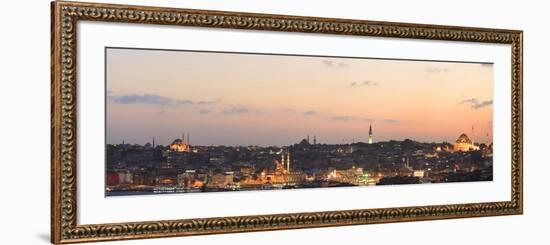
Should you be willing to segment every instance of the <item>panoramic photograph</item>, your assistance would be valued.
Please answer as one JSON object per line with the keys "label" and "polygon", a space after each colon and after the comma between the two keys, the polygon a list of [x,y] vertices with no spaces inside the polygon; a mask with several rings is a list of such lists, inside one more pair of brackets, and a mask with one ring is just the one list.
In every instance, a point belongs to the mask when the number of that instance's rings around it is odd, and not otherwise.
{"label": "panoramic photograph", "polygon": [[373,188],[384,185],[419,184],[486,181],[493,181],[493,65],[488,63],[321,56],[289,54],[271,54],[125,48],[106,47],[106,69],[105,196],[181,193],[191,193],[336,187],[356,187]]}

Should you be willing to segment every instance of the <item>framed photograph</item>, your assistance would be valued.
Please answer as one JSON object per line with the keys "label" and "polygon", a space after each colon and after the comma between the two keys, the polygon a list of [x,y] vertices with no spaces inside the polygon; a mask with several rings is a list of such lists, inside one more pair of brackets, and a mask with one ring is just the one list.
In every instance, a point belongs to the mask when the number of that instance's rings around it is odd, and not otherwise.
{"label": "framed photograph", "polygon": [[519,214],[523,212],[522,179],[522,31],[510,30],[232,12],[57,1],[52,3],[51,145],[51,243],[68,243],[352,225]]}

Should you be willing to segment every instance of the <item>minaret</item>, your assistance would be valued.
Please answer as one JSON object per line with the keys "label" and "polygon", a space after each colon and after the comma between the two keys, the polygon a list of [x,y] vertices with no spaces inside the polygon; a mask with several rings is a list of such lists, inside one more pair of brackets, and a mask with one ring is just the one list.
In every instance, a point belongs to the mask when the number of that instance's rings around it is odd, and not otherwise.
{"label": "minaret", "polygon": [[471,133],[471,137],[472,145],[474,145],[474,126],[472,126]]}
{"label": "minaret", "polygon": [[309,145],[310,141],[310,137],[308,133],[307,138],[307,142]]}
{"label": "minaret", "polygon": [[190,134],[188,131],[187,136],[187,143],[189,146],[190,142]]}
{"label": "minaret", "polygon": [[285,158],[284,151],[285,150],[281,151],[281,163],[284,167],[285,163]]}
{"label": "minaret", "polygon": [[373,142],[373,138],[372,125],[369,125],[369,133],[368,140],[368,144],[372,144]]}
{"label": "minaret", "polygon": [[153,137],[152,140],[152,147],[155,148],[155,137]]}
{"label": "minaret", "polygon": [[186,134],[182,133],[182,143],[185,142],[185,135]]}
{"label": "minaret", "polygon": [[317,143],[316,135],[314,135],[313,141],[314,143],[312,144],[316,145]]}

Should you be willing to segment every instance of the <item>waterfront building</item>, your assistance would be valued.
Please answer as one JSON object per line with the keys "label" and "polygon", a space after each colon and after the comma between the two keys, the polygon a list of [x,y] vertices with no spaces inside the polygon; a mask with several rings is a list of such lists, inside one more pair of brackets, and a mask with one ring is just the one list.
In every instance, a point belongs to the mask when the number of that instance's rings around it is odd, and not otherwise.
{"label": "waterfront building", "polygon": [[133,177],[132,173],[128,170],[124,170],[126,171],[122,171],[118,172],[119,182],[119,184],[132,184],[133,182]]}
{"label": "waterfront building", "polygon": [[207,184],[208,188],[225,188],[229,186],[234,184],[233,178],[234,180],[234,173],[232,172],[226,172],[224,173],[220,173],[212,175],[209,180]]}
{"label": "waterfront building", "polygon": [[326,179],[330,181],[334,181],[342,183],[346,183],[356,185],[366,185],[367,183],[367,179],[365,174],[364,173],[363,168],[358,168],[354,166],[352,168],[343,170],[337,170],[335,169],[330,171],[327,175]]}

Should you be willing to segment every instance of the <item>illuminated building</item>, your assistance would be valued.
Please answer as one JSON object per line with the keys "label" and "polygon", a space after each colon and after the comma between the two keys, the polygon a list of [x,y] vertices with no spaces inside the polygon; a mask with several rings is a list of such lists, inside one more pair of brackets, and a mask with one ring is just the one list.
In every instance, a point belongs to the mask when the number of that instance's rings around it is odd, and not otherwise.
{"label": "illuminated building", "polygon": [[122,171],[118,172],[118,180],[119,184],[132,184],[133,182],[133,177],[132,173],[128,170],[124,171]]}
{"label": "illuminated building", "polygon": [[369,125],[369,133],[368,140],[368,144],[372,144],[373,142],[373,138],[372,125]]}
{"label": "illuminated building", "polygon": [[175,139],[170,146],[170,150],[177,152],[189,152],[191,151],[191,147],[189,143],[189,132],[187,135],[187,142],[185,141],[185,137],[182,133],[182,138],[180,139]]}
{"label": "illuminated building", "polygon": [[224,188],[230,185],[234,184],[233,178],[234,180],[234,173],[232,172],[227,172],[223,173],[215,174],[211,176],[209,181],[207,184],[208,187],[215,188]]}
{"label": "illuminated building", "polygon": [[183,186],[189,186],[195,179],[195,174],[196,174],[195,170],[186,170],[185,172],[177,175],[177,181],[178,185]]}
{"label": "illuminated building", "polygon": [[281,161],[275,161],[275,167],[274,171],[272,171],[264,172],[262,178],[262,182],[276,184],[281,184],[286,183],[288,182],[288,178],[287,178],[290,173],[291,162],[290,153],[289,151],[285,153],[283,150],[281,153]]}
{"label": "illuminated building", "polygon": [[119,174],[116,172],[107,172],[106,177],[106,181],[107,185],[115,185],[119,184]]}
{"label": "illuminated building", "polygon": [[275,169],[268,169],[264,170],[255,178],[248,176],[240,183],[243,185],[249,186],[266,185],[291,185],[304,182],[307,176],[303,172],[299,171],[291,171],[291,163],[292,163],[290,151],[286,151],[282,150],[280,154],[282,159],[274,161],[275,165]]}
{"label": "illuminated building", "polygon": [[423,178],[425,175],[425,171],[423,170],[416,170],[413,172],[413,176],[416,177]]}
{"label": "illuminated building", "polygon": [[343,170],[337,170],[335,169],[331,171],[327,174],[327,180],[336,181],[342,183],[347,183],[355,185],[366,185],[367,183],[368,175],[364,174],[363,168],[356,168],[354,165],[351,169]]}
{"label": "illuminated building", "polygon": [[446,144],[441,144],[436,146],[434,149],[436,152],[448,152],[453,150],[453,145],[451,145],[444,143]]}
{"label": "illuminated building", "polygon": [[242,175],[249,176],[253,175],[253,174],[255,170],[253,167],[240,167],[240,171],[239,171]]}
{"label": "illuminated building", "polygon": [[461,151],[465,152],[473,150],[479,150],[479,146],[474,145],[473,141],[465,134],[463,132],[455,142],[454,146],[453,144],[454,151]]}

